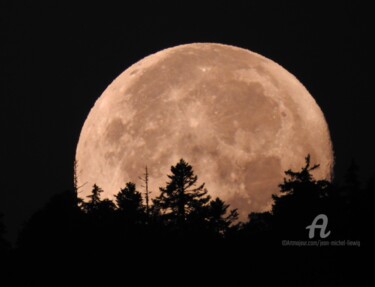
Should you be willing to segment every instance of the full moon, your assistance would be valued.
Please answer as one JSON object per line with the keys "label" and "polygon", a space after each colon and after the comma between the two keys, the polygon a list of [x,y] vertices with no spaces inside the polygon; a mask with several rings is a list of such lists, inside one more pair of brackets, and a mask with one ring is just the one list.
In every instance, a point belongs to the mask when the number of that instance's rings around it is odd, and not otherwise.
{"label": "full moon", "polygon": [[141,60],[126,70],[113,81],[98,99],[88,115],[81,132],[76,153],[79,194],[83,199],[90,193],[94,183],[104,189],[104,197],[111,198],[130,181],[138,183],[138,189],[142,191],[140,178],[148,166],[151,196],[158,196],[160,187],[165,186],[171,166],[175,164],[182,158],[192,165],[200,183],[205,182],[209,194],[214,198],[218,196],[239,211],[242,220],[251,212],[265,211],[271,207],[272,200],[271,195],[278,192],[278,185],[283,181],[284,171],[289,169],[300,170],[304,165],[307,154],[311,155],[312,162],[321,165],[314,173],[316,179],[331,179],[334,160],[329,130],[322,111],[307,90],[293,75],[273,61],[253,52],[237,47],[219,44],[198,43],[178,46],[160,51]]}

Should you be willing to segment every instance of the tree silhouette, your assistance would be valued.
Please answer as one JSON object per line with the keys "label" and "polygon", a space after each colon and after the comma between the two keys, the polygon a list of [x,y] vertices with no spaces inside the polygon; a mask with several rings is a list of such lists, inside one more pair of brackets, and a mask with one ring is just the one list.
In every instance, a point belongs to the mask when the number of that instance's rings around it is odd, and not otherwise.
{"label": "tree silhouette", "polygon": [[[146,208],[142,201],[142,195],[135,184],[130,182],[115,196],[115,203],[108,199],[101,199],[103,190],[95,184],[86,202],[78,198],[76,191],[68,191],[55,196],[27,222],[19,236],[17,248],[13,259],[16,264],[14,274],[22,274],[22,286],[32,286],[41,280],[40,265],[35,264],[37,258],[45,262],[42,268],[57,277],[67,275],[70,271],[66,269],[57,270],[53,264],[62,258],[74,265],[74,258],[80,258],[93,263],[92,271],[96,266],[98,258],[105,258],[107,264],[117,262],[119,258],[125,258],[133,266],[147,266],[148,262],[158,261],[158,266],[164,269],[171,261],[181,272],[185,273],[186,254],[192,258],[205,258],[209,264],[221,269],[224,275],[231,266],[238,272],[236,253],[246,259],[252,270],[263,269],[267,276],[271,269],[274,277],[278,279],[283,273],[288,273],[289,277],[304,282],[306,275],[315,278],[316,273],[323,269],[323,278],[341,275],[341,269],[351,270],[352,266],[332,260],[337,254],[335,250],[326,255],[318,249],[297,249],[310,252],[307,257],[293,257],[291,249],[281,247],[281,240],[308,240],[306,228],[319,213],[328,214],[329,220],[328,230],[332,231],[329,240],[361,240],[361,247],[370,246],[373,237],[374,222],[371,217],[375,191],[375,176],[364,189],[359,184],[356,168],[349,168],[345,185],[338,188],[325,180],[316,180],[312,173],[320,166],[311,164],[310,156],[306,156],[306,164],[298,171],[286,170],[284,181],[279,186],[281,194],[273,195],[274,203],[270,212],[251,212],[247,223],[237,223],[238,215],[236,210],[231,210],[228,204],[218,198],[211,201],[203,184],[198,185],[198,178],[194,173],[192,166],[182,159],[172,168],[165,187],[160,188],[160,194],[150,207],[150,220],[146,219]],[[254,256],[262,248],[267,251],[275,247],[284,254],[277,259],[271,260]],[[0,218],[0,245],[4,229]],[[76,270],[83,265],[79,260]],[[96,281],[96,276],[90,276],[90,280]],[[29,278],[36,278],[32,285]],[[263,267],[273,263],[269,269]]]}
{"label": "tree silhouette", "polygon": [[87,196],[87,198],[91,199],[87,202],[85,202],[82,204],[84,211],[85,211],[88,213],[92,212],[98,209],[101,202],[101,200],[100,198],[103,191],[100,187],[95,184],[94,184],[90,195]]}
{"label": "tree silhouette", "polygon": [[131,182],[127,182],[125,188],[121,189],[121,191],[116,195],[115,195],[118,213],[119,213],[125,222],[132,224],[141,223],[145,217],[145,208],[142,203],[142,196],[140,192],[136,190],[136,185]]}
{"label": "tree silhouette", "polygon": [[285,173],[287,176],[287,178],[284,178],[284,183],[280,184],[279,186],[282,193],[291,195],[303,190],[313,190],[317,192],[323,192],[329,186],[329,182],[325,180],[316,181],[311,173],[321,165],[317,164],[310,166],[311,162],[310,154],[305,159],[306,165],[302,168],[300,172],[295,172],[289,169]]}
{"label": "tree silhouette", "polygon": [[[208,208],[208,222],[211,230],[217,234],[223,236],[228,232],[232,225],[238,218],[239,214],[238,215],[237,209],[230,210],[228,215],[228,209],[230,205],[221,200],[219,197],[214,200],[210,201]],[[235,228],[238,226],[234,227]]]}
{"label": "tree silhouette", "polygon": [[149,177],[148,168],[146,165],[145,170],[144,177],[140,177],[138,178],[144,182],[144,185],[141,186],[145,188],[145,200],[146,204],[145,209],[146,217],[147,221],[149,221],[150,213],[151,209],[150,206],[150,196],[151,192],[149,189]]}
{"label": "tree silhouette", "polygon": [[[115,214],[116,206],[111,199],[101,199],[101,195],[103,191],[98,185],[94,184],[90,195],[87,195],[88,201],[82,201],[81,208],[83,212],[84,223],[81,230],[82,236],[81,240],[84,242],[81,253],[87,256],[95,256],[96,253],[111,253],[115,247],[115,239],[117,240],[115,231],[119,228],[116,225],[116,212]],[[100,247],[101,244],[104,247]]]}
{"label": "tree silhouette", "polygon": [[337,224],[336,228],[342,237],[357,240],[361,238],[369,237],[369,232],[372,228],[373,224],[366,214],[369,214],[373,204],[373,200],[371,200],[371,196],[372,192],[369,192],[369,185],[362,189],[358,175],[359,167],[353,159],[344,177],[345,181],[344,184],[337,189],[336,197],[332,203],[336,215],[335,220]]}
{"label": "tree silhouette", "polygon": [[73,167],[73,184],[74,190],[77,194],[78,192],[78,188],[79,190],[78,183],[78,164],[77,160],[74,160]]}
{"label": "tree silhouette", "polygon": [[24,226],[18,237],[17,245],[21,248],[31,252],[39,250],[41,253],[43,250],[56,249],[59,245],[59,250],[66,251],[75,246],[78,235],[82,225],[82,213],[78,205],[80,201],[75,192],[71,191],[66,191],[52,197],[43,208],[36,212]]}
{"label": "tree silhouette", "polygon": [[192,166],[190,165],[182,159],[175,165],[171,167],[172,174],[168,176],[170,180],[167,184],[165,188],[160,188],[161,195],[155,199],[154,203],[161,211],[168,224],[169,223],[176,224],[180,226],[184,226],[189,215],[191,215],[195,212],[197,212],[205,206],[209,202],[210,198],[207,194],[207,191],[204,187],[204,183],[196,187],[196,185],[198,178],[194,173]]}
{"label": "tree silhouette", "polygon": [[311,166],[310,155],[305,158],[306,165],[298,172],[290,170],[285,172],[286,176],[283,183],[279,185],[282,196],[276,195],[272,195],[274,202],[272,209],[273,219],[275,226],[279,232],[290,235],[300,237],[305,235],[305,228],[318,214],[327,212],[328,197],[331,189],[331,184],[326,180],[315,180],[311,172],[320,167],[318,164]]}
{"label": "tree silhouette", "polygon": [[264,235],[270,236],[269,232],[271,231],[273,226],[272,225],[273,218],[271,217],[273,216],[271,212],[253,212],[249,214],[249,221],[244,224],[243,228],[246,232],[251,234],[251,236],[255,238],[252,239],[258,239],[258,237],[264,238]]}
{"label": "tree silhouette", "polygon": [[103,218],[111,213],[115,210],[115,205],[111,200],[107,199],[101,200],[101,194],[103,191],[98,185],[94,184],[90,195],[87,196],[87,198],[91,199],[87,202],[82,202],[81,206],[82,206],[83,210],[88,214],[99,218]]}

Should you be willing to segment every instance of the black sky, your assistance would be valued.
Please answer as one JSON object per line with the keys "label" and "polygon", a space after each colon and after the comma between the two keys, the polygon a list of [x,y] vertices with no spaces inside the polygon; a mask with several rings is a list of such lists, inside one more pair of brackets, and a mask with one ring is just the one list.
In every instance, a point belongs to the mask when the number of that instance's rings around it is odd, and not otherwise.
{"label": "black sky", "polygon": [[353,157],[359,165],[364,180],[374,173],[372,148],[375,144],[372,126],[375,100],[369,85],[370,43],[372,37],[370,8],[361,6],[357,1],[341,1],[339,5],[330,7],[312,2],[297,5],[266,1],[205,1],[204,6],[188,1],[163,1],[162,5],[154,1],[126,1],[122,4],[88,2],[84,5],[76,3],[69,5],[64,1],[1,1],[0,12],[1,66],[1,159],[2,169],[0,193],[0,208],[5,214],[9,233],[14,236],[21,223],[55,193],[72,187],[73,160],[81,127],[91,107],[109,83],[129,66],[149,54],[174,45],[195,42],[215,42],[234,45],[257,52],[277,62],[296,76],[307,88],[317,101],[325,115],[330,129],[336,156],[335,177],[339,182]]}

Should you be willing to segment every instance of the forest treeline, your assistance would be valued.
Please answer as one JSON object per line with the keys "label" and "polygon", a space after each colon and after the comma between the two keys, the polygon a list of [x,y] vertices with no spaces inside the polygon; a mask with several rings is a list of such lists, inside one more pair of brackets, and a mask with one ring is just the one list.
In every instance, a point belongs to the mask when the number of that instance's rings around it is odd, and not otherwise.
{"label": "forest treeline", "polygon": [[[14,248],[3,238],[5,230],[0,218],[0,248],[1,256],[13,262],[12,269],[6,272],[15,275],[14,262],[23,262],[17,270],[21,270],[31,278],[35,276],[32,266],[32,259],[43,256],[52,262],[57,258],[93,258],[97,256],[119,257],[131,264],[145,264],[145,260],[155,269],[155,261],[165,258],[164,264],[175,262],[184,262],[184,256],[200,254],[215,263],[223,261],[223,256],[243,255],[250,258],[260,250],[278,250],[282,252],[295,252],[282,245],[283,240],[308,240],[308,232],[306,228],[318,214],[326,214],[329,220],[327,228],[332,232],[327,240],[351,240],[360,242],[362,249],[370,248],[374,238],[374,221],[371,215],[375,189],[375,179],[370,180],[366,186],[362,187],[358,178],[358,168],[353,162],[346,175],[344,185],[337,186],[325,180],[316,180],[312,173],[320,165],[312,165],[307,155],[305,165],[298,171],[286,170],[284,181],[279,185],[280,193],[273,195],[273,203],[271,211],[259,213],[251,212],[246,222],[238,222],[238,211],[219,198],[211,198],[203,183],[200,183],[191,165],[182,159],[171,168],[167,183],[152,200],[133,183],[129,182],[115,195],[114,200],[100,198],[103,191],[99,186],[94,185],[90,195],[83,199],[78,196],[77,189],[64,192],[56,195],[41,209],[35,213],[23,227]],[[311,255],[322,250],[306,251]],[[333,272],[333,279],[338,273]],[[146,185],[148,175],[146,171]]]}

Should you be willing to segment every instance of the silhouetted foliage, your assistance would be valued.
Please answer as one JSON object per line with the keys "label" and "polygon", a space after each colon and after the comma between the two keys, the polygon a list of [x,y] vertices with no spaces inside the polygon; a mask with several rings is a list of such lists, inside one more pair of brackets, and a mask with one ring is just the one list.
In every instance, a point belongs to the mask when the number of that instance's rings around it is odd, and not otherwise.
{"label": "silhouetted foliage", "polygon": [[[310,167],[310,155],[307,155],[306,159],[305,157],[306,164],[301,170],[300,172],[296,172],[289,170],[285,172],[288,178],[284,178],[284,183],[279,185],[281,192],[290,195],[295,194],[299,192],[308,192],[313,191],[317,193],[321,197],[326,196],[325,192],[330,184],[327,180],[322,180],[316,181],[311,173],[313,171],[318,168],[319,168],[319,164],[316,164]],[[276,195],[274,198],[278,198]]]}
{"label": "silhouetted foliage", "polygon": [[128,182],[125,188],[121,189],[121,190],[116,196],[115,194],[117,207],[118,212],[126,223],[134,224],[141,223],[145,220],[145,208],[142,203],[142,196],[140,192],[136,190],[136,186],[134,183]]}
{"label": "silhouetted foliage", "polygon": [[77,160],[74,160],[73,167],[73,184],[74,190],[78,195],[78,188],[79,190],[78,181],[78,165]]}
{"label": "silhouetted foliage", "polygon": [[355,240],[374,238],[374,237],[370,235],[370,230],[373,230],[375,226],[373,220],[369,218],[374,201],[374,191],[371,187],[370,181],[366,187],[362,188],[360,183],[358,174],[359,168],[353,159],[345,176],[345,184],[337,188],[335,196],[336,196],[332,201],[332,207],[334,208],[336,215],[335,220],[336,224],[335,228],[342,238],[343,237],[350,239],[357,239]]}
{"label": "silhouetted foliage", "polygon": [[[296,278],[300,286],[310,286],[307,282],[315,282],[312,286],[321,286],[324,279],[314,279],[319,272],[330,284],[340,277],[340,287],[347,277],[341,270],[351,270],[354,266],[343,263],[337,259],[340,253],[331,248],[326,255],[324,249],[310,248],[292,249],[281,245],[282,240],[308,240],[306,228],[318,214],[324,213],[329,217],[328,229],[332,231],[329,240],[361,240],[361,245],[368,249],[373,239],[374,222],[371,217],[375,191],[375,176],[363,189],[359,183],[357,172],[358,168],[354,165],[349,168],[345,184],[338,187],[325,180],[316,180],[312,174],[320,165],[312,165],[308,154],[305,165],[298,171],[286,170],[284,181],[279,185],[280,193],[272,196],[273,200],[272,210],[264,212],[253,212],[249,214],[249,220],[244,223],[239,223],[237,209],[230,210],[230,206],[219,198],[211,200],[203,184],[198,185],[198,177],[194,172],[192,166],[182,159],[172,168],[165,187],[160,188],[160,195],[153,200],[148,218],[142,196],[135,184],[130,182],[114,196],[115,201],[100,198],[103,190],[95,184],[85,202],[77,197],[76,186],[74,191],[67,191],[55,196],[25,224],[17,243],[15,262],[23,262],[18,265],[24,275],[20,286],[37,285],[40,266],[36,265],[34,258],[44,259],[43,270],[48,270],[49,274],[62,274],[48,263],[65,258],[71,266],[76,261],[97,262],[101,258],[105,265],[121,260],[121,264],[127,264],[134,267],[131,274],[137,269],[144,271],[153,268],[160,269],[158,276],[167,268],[170,272],[174,267],[179,272],[183,273],[191,267],[186,266],[189,258],[202,261],[211,266],[225,277],[229,270],[239,272],[237,262],[240,255],[245,262],[246,270],[239,274],[248,274],[248,269],[269,277],[270,270],[277,281],[286,274],[293,279],[285,281],[289,284]],[[262,254],[269,252],[280,252],[280,256],[270,260]],[[0,217],[0,241],[4,233],[4,229]],[[88,280],[96,281],[96,276],[90,276]],[[307,254],[306,258],[300,254],[301,250]],[[76,269],[80,269],[82,264],[78,263]],[[129,267],[125,267],[129,277]],[[122,276],[117,276],[124,283]]]}
{"label": "silhouetted foliage", "polygon": [[151,207],[150,209],[150,196],[151,192],[149,189],[149,177],[148,168],[146,165],[145,170],[144,177],[140,177],[140,179],[144,182],[144,186],[141,186],[145,188],[145,201],[146,205],[145,206],[146,220],[149,221]]}
{"label": "silhouetted foliage", "polygon": [[182,159],[176,165],[171,167],[172,174],[168,176],[170,180],[167,184],[165,188],[160,188],[161,195],[153,201],[161,212],[163,217],[168,224],[177,225],[181,227],[185,226],[188,217],[191,216],[196,219],[198,214],[202,212],[206,204],[209,202],[210,198],[207,194],[207,190],[204,188],[204,184],[197,186],[196,185],[198,178],[194,173],[191,165],[190,165]]}
{"label": "silhouetted foliage", "polygon": [[274,202],[272,207],[273,221],[273,225],[277,232],[283,234],[289,234],[289,236],[302,238],[305,233],[305,227],[309,225],[315,217],[317,215],[321,213],[327,213],[327,201],[331,185],[327,180],[315,180],[311,172],[320,167],[318,164],[311,166],[310,155],[305,158],[306,164],[299,172],[289,170],[285,172],[286,176],[283,183],[279,185],[280,189],[281,195],[272,195]]}
{"label": "silhouetted foliage", "polygon": [[224,235],[228,232],[230,228],[234,229],[239,226],[232,226],[238,218],[238,214],[237,209],[230,210],[228,215],[229,204],[227,204],[219,198],[215,198],[217,199],[210,201],[208,208],[208,221],[210,228],[214,232],[219,235]]}
{"label": "silhouetted foliage", "polygon": [[53,249],[57,248],[62,251],[70,248],[72,243],[77,240],[77,233],[79,230],[82,222],[81,211],[79,207],[80,200],[77,196],[75,192],[70,191],[66,191],[52,197],[50,201],[40,210],[34,214],[26,224],[20,234],[17,242],[18,246],[29,251],[34,251],[43,249]]}
{"label": "silhouetted foliage", "polygon": [[88,202],[83,202],[82,206],[84,211],[87,213],[92,213],[99,209],[99,207],[101,203],[101,194],[103,191],[100,187],[95,184],[94,185],[92,189],[91,194],[86,197],[90,199],[89,200]]}
{"label": "silhouetted foliage", "polygon": [[249,220],[248,222],[244,224],[243,228],[254,236],[266,234],[269,235],[268,232],[272,231],[272,216],[273,216],[271,212],[266,212],[260,213],[254,212],[249,214]]}
{"label": "silhouetted foliage", "polygon": [[84,212],[94,220],[105,220],[110,219],[111,215],[112,216],[115,209],[115,205],[111,200],[107,199],[101,200],[101,194],[103,191],[100,187],[95,184],[94,185],[90,195],[88,195],[89,201],[85,202],[83,201],[81,205]]}

